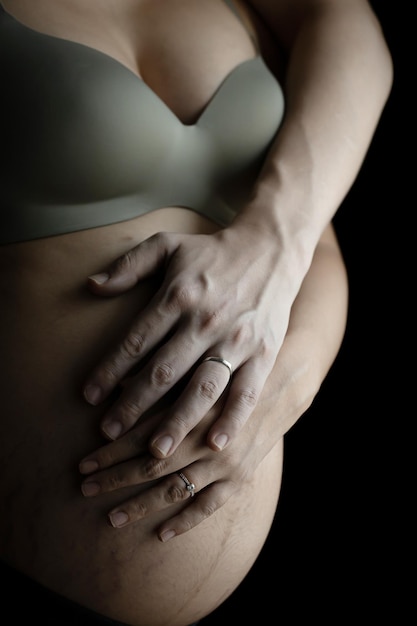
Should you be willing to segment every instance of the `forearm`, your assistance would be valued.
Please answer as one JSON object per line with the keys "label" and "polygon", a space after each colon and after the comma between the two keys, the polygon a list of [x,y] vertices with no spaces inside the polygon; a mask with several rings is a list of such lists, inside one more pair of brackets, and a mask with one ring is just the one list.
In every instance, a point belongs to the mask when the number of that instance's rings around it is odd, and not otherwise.
{"label": "forearm", "polygon": [[236,220],[236,225],[240,224],[275,234],[280,247],[303,276],[309,265],[316,245],[323,229],[331,220],[351,186],[362,164],[390,90],[392,78],[391,60],[378,23],[367,4],[356,0],[338,0],[318,1],[295,0],[290,3],[274,3],[267,0],[253,0],[252,5],[270,25],[277,39],[286,50],[288,56],[285,84],[286,112],[283,123],[272,146],[254,191],[253,198]]}
{"label": "forearm", "polygon": [[274,437],[284,435],[310,406],[321,386],[339,351],[345,332],[348,308],[348,281],[345,267],[340,249],[332,227],[330,225],[324,232],[315,251],[312,263],[293,306],[287,334],[275,365],[262,393],[257,411],[278,416],[280,422],[278,427],[274,419]]}
{"label": "forearm", "polygon": [[[138,244],[108,270],[106,282],[95,282],[94,293],[104,295],[120,293],[155,272],[162,272],[163,282],[147,308],[134,321],[123,341],[98,366],[86,382],[86,397],[91,402],[104,401],[135,365],[140,365],[102,419],[102,431],[108,438],[120,437],[181,378],[193,370],[192,378],[166,421],[156,429],[149,444],[154,456],[169,457],[228,386],[227,404],[210,431],[206,442],[216,450],[224,449],[248,420],[257,404],[272,369],[285,387],[285,374],[275,364],[280,362],[282,346],[288,352],[295,336],[302,357],[308,340],[324,353],[322,366],[310,370],[320,376],[335,353],[331,348],[330,328],[318,326],[317,338],[311,320],[294,335],[294,309],[301,316],[301,304],[294,305],[301,287],[303,294],[309,293],[304,282],[321,235],[332,219],[361,166],[389,92],[392,78],[391,61],[377,21],[365,0],[249,0],[287,55],[285,83],[286,113],[249,200],[230,225],[211,234],[159,233]],[[234,371],[231,381],[225,367],[210,370],[203,358],[208,355],[224,355]],[[288,356],[294,360],[296,373],[305,364],[295,351]],[[208,389],[207,379],[215,392],[202,399],[201,389]],[[327,299],[329,308],[319,309],[316,320],[334,307]],[[159,371],[160,382],[149,385]],[[284,370],[291,373],[291,367],[282,361]],[[315,284],[318,293],[328,287]],[[89,389],[99,393],[91,400]],[[310,363],[316,358],[313,351],[309,354]],[[301,394],[309,386],[298,385]],[[318,389],[313,380],[312,393]],[[327,291],[326,298],[336,297]]]}

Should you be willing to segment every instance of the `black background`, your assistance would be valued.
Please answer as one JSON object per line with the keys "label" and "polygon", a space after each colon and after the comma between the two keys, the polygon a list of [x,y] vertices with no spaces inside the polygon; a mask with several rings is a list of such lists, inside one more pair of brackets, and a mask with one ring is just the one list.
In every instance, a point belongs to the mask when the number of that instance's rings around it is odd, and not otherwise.
{"label": "black background", "polygon": [[[342,348],[312,407],[287,434],[282,492],[272,531],[255,565],[236,592],[200,625],[207,626],[223,623],[288,624],[310,624],[313,619],[334,625],[345,623],[393,624],[400,626],[413,622],[407,603],[406,562],[412,547],[406,536],[403,508],[402,466],[408,450],[404,427],[411,414],[396,382],[405,370],[403,352],[407,350],[412,360],[411,333],[407,333],[407,314],[410,286],[406,277],[411,257],[404,233],[411,230],[415,206],[411,189],[415,175],[405,163],[413,163],[413,119],[405,105],[415,97],[411,88],[416,76],[407,53],[411,48],[407,24],[411,17],[405,1],[375,0],[372,4],[380,20],[394,63],[394,86],[359,176],[335,218],[335,223],[347,266],[350,283],[350,302],[348,326]],[[412,396],[412,390],[403,385],[403,394]],[[408,499],[414,500],[414,492],[408,492]]]}

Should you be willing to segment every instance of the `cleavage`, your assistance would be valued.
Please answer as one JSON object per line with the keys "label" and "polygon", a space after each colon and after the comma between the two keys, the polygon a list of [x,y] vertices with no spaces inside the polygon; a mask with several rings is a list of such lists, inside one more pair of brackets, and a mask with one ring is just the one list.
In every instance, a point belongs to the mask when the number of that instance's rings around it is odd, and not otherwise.
{"label": "cleavage", "polygon": [[[130,9],[138,12],[127,21],[127,14],[121,16],[118,24],[111,23],[107,14],[83,21],[82,31],[71,13],[63,26],[62,14],[55,15],[55,22],[44,24],[37,13],[25,15],[19,10],[19,3],[11,3],[12,17],[24,26],[45,35],[83,45],[101,52],[127,68],[155,94],[184,125],[192,125],[198,120],[225,79],[239,65],[257,54],[251,39],[239,20],[222,1],[215,5],[217,13],[207,22],[203,35],[185,23],[187,14],[176,16],[177,12],[174,8],[175,22],[167,27],[167,20],[161,21],[153,12],[143,20],[139,14],[140,4],[131,4]],[[178,4],[178,13],[185,11],[189,13],[192,6],[183,2]],[[171,43],[165,38],[176,30],[180,30]],[[202,20],[201,12],[196,11],[190,21]],[[152,27],[153,37],[147,35],[149,23]]]}

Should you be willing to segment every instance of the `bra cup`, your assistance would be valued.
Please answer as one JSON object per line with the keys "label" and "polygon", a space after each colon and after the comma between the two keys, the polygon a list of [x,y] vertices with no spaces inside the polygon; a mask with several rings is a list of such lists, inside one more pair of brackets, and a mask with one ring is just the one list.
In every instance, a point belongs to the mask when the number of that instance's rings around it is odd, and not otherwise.
{"label": "bra cup", "polygon": [[[91,49],[64,41],[41,38],[41,42],[36,42],[36,54],[31,54],[31,47],[25,46],[22,54],[12,53],[10,61],[3,64],[8,68],[7,84],[11,86],[0,104],[1,117],[7,121],[4,142],[9,148],[4,171],[6,183],[13,171],[19,171],[25,182],[27,198],[41,202],[85,202],[132,194],[143,180],[150,185],[166,155],[165,149],[175,138],[176,131],[168,119],[158,112],[162,105],[151,92],[141,88],[142,84],[136,76],[117,62]],[[155,121],[143,115],[145,109]],[[156,122],[159,130],[155,133]]]}
{"label": "bra cup", "polygon": [[0,114],[3,120],[0,183],[12,217],[0,213],[1,236],[3,243],[99,226],[124,220],[164,206],[183,206],[198,212],[221,225],[229,223],[247,197],[267,151],[281,123],[284,111],[282,89],[260,56],[250,59],[235,67],[219,86],[195,124],[189,126],[182,123],[161,99],[135,74],[110,56],[85,45],[38,33],[3,15],[0,20],[0,80],[9,87],[0,100]]}

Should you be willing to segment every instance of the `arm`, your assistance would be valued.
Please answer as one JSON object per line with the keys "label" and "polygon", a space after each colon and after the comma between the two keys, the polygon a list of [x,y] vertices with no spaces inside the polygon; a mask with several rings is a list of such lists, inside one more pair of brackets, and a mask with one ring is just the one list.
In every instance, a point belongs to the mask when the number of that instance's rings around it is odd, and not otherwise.
{"label": "arm", "polygon": [[[168,518],[157,531],[161,540],[166,540],[165,531],[172,530],[175,536],[188,531],[222,506],[240,486],[243,481],[250,480],[251,473],[311,404],[337,355],[345,332],[348,298],[348,284],[343,260],[332,227],[327,227],[316,249],[313,260],[293,307],[286,337],[276,362],[252,417],[223,452],[215,452],[203,444],[201,434],[217,416],[218,408],[214,408],[188,436],[176,452],[162,463],[150,455],[143,443],[148,434],[149,424],[140,420],[134,428],[116,441],[108,444],[84,459],[79,468],[86,475],[91,467],[82,463],[95,463],[99,469],[85,478],[83,490],[86,495],[85,483],[93,482],[98,485],[100,494],[119,488],[145,483],[151,479],[164,479],[110,512],[110,518],[114,526],[124,526],[164,508],[168,510]],[[196,486],[197,491],[202,490],[179,515],[169,519],[169,506],[189,496],[186,491],[178,488],[181,482],[175,473],[187,466],[187,476]],[[122,523],[116,519],[120,513],[124,513]]]}
{"label": "arm", "polygon": [[294,0],[290,2],[272,2],[268,0],[251,0],[251,4],[268,24],[283,47],[288,60],[285,78],[286,116],[254,191],[252,202],[240,213],[234,225],[245,229],[256,228],[260,234],[273,232],[283,257],[287,258],[292,271],[294,267],[298,269],[298,281],[303,278],[323,228],[330,222],[357,175],[369,146],[391,87],[392,79],[392,63],[380,27],[368,3],[363,0]]}
{"label": "arm", "polygon": [[[207,435],[207,444],[218,451],[235,438],[259,401],[265,383],[271,372],[287,331],[292,306],[309,267],[318,241],[356,177],[389,93],[392,79],[391,60],[378,24],[367,2],[360,0],[289,0],[285,2],[254,0],[250,4],[268,25],[287,54],[285,85],[287,105],[285,119],[267,158],[250,201],[230,226],[211,235],[188,235],[160,233],[139,245],[114,264],[105,277],[90,280],[90,288],[99,295],[116,295],[156,270],[164,270],[164,279],[161,288],[147,308],[135,322],[123,341],[93,372],[86,386],[86,398],[94,403],[105,398],[132,368],[158,344],[158,349],[146,365],[125,385],[121,396],[104,417],[102,432],[110,438],[120,437],[133,426],[141,415],[199,363],[184,393],[152,435],[149,447],[155,456],[163,458],[173,453],[184,438],[199,422],[221,396],[229,380],[227,369],[218,364],[201,362],[207,355],[220,355],[232,364],[234,371],[223,410]],[[101,390],[96,398],[90,393],[93,388]]]}

